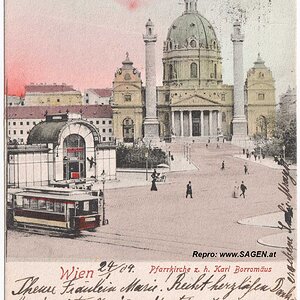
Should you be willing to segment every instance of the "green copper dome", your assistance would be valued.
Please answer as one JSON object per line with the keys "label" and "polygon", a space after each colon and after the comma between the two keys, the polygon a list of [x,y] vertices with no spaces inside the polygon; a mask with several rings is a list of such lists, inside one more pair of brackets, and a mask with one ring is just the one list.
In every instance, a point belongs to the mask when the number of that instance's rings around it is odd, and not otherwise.
{"label": "green copper dome", "polygon": [[179,49],[185,47],[194,39],[203,47],[211,47],[213,48],[218,47],[218,43],[216,35],[214,30],[212,26],[207,19],[202,16],[196,12],[190,13],[185,13],[176,19],[173,23],[168,32],[167,39],[177,44]]}

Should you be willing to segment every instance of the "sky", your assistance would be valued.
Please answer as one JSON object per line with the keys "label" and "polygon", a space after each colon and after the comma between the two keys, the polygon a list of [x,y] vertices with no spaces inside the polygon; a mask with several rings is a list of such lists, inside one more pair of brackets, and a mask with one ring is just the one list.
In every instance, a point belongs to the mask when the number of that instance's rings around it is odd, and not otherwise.
{"label": "sky", "polygon": [[[82,91],[86,88],[99,88],[112,87],[115,71],[121,66],[127,51],[136,68],[141,71],[143,80],[145,76],[145,49],[142,35],[145,31],[145,24],[150,17],[154,23],[158,39],[156,47],[157,84],[161,86],[162,72],[162,49],[168,30],[172,23],[184,10],[183,0],[21,0],[5,0],[5,74],[8,84],[8,93],[20,95],[24,92],[24,85],[31,83],[64,83],[69,84]],[[237,18],[243,20],[243,30],[245,34],[244,51],[244,77],[252,66],[259,52],[272,72],[276,83],[276,93],[277,97],[287,90],[287,86],[295,87],[296,61],[296,10],[295,0],[281,0],[198,0],[198,11],[211,22],[214,27],[222,48],[223,66],[223,83],[233,84],[232,44],[230,37],[233,21]]]}

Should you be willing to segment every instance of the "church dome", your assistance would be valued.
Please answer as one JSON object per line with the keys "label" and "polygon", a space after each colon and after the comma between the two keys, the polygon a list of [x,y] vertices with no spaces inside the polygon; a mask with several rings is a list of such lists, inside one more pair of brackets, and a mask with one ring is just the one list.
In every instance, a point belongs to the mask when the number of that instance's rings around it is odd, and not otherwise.
{"label": "church dome", "polygon": [[174,47],[178,48],[178,49],[187,47],[189,45],[192,47],[198,47],[198,46],[210,48],[210,47],[214,48],[218,47],[218,41],[214,30],[212,26],[207,19],[200,15],[198,12],[194,11],[195,12],[187,12],[182,15],[175,20],[172,25],[169,29],[167,37],[167,41],[174,43]]}

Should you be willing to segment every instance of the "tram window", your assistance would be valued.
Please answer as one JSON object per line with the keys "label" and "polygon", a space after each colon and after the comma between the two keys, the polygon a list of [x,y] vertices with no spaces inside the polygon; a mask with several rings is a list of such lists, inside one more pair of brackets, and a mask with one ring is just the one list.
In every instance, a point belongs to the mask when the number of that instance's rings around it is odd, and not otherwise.
{"label": "tram window", "polygon": [[89,211],[89,201],[84,201],[83,211],[84,210],[85,211]]}
{"label": "tram window", "polygon": [[44,200],[39,200],[38,203],[39,209],[42,210],[46,210],[46,201]]}
{"label": "tram window", "polygon": [[92,213],[97,213],[98,211],[98,200],[94,200],[92,201],[91,202],[91,207]]}
{"label": "tram window", "polygon": [[35,199],[31,199],[30,202],[30,208],[33,209],[38,209],[38,201]]}
{"label": "tram window", "polygon": [[63,204],[59,202],[55,202],[54,205],[54,211],[60,213],[64,213],[64,206]]}
{"label": "tram window", "polygon": [[54,209],[54,205],[53,201],[46,201],[46,207],[47,211],[53,211]]}
{"label": "tram window", "polygon": [[23,208],[29,208],[30,206],[30,202],[28,198],[24,198],[23,201]]}

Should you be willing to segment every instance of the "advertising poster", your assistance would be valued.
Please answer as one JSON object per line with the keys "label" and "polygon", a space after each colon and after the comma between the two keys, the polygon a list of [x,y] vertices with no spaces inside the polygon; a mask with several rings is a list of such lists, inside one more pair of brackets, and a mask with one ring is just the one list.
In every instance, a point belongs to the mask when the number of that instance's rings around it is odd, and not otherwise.
{"label": "advertising poster", "polygon": [[4,0],[5,156],[5,300],[296,300],[297,205],[296,110],[296,1],[268,0],[42,0]]}

